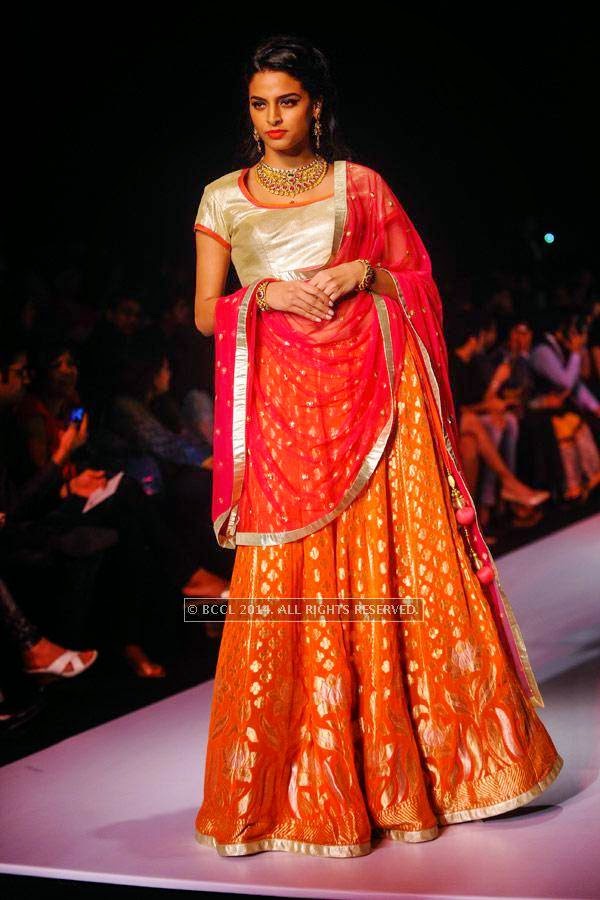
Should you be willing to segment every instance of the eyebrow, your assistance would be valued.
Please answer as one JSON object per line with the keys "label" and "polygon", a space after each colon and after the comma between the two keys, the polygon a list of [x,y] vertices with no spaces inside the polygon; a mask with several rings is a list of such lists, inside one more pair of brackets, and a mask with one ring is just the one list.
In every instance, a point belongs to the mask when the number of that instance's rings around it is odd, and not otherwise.
{"label": "eyebrow", "polygon": [[[299,96],[301,95],[296,92],[289,92],[281,95],[275,99],[282,99],[286,97],[294,96],[301,97]],[[257,95],[251,95],[250,99],[266,100],[263,98]]]}

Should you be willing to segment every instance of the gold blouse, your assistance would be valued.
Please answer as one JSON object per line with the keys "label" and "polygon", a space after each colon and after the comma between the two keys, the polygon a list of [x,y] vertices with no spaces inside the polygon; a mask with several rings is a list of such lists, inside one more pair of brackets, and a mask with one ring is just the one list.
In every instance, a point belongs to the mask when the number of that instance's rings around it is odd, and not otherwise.
{"label": "gold blouse", "polygon": [[194,229],[208,233],[230,250],[232,262],[242,286],[248,285],[259,278],[269,276],[284,280],[308,277],[302,270],[323,267],[336,253],[340,243],[346,214],[346,160],[335,160],[334,165],[334,192],[326,198],[312,201],[297,201],[293,205],[259,203],[249,192],[244,180],[247,168],[228,173],[206,185],[201,198],[195,222]]}

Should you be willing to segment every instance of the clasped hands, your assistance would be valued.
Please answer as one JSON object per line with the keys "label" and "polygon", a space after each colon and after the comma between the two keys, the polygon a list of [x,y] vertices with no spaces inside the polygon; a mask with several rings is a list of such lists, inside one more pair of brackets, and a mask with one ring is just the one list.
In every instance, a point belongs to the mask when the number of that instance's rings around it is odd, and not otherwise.
{"label": "clasped hands", "polygon": [[360,259],[329,268],[320,269],[309,280],[274,281],[267,285],[265,298],[271,309],[299,314],[315,321],[330,320],[334,314],[333,306],[337,300],[354,290],[363,277],[364,267]]}

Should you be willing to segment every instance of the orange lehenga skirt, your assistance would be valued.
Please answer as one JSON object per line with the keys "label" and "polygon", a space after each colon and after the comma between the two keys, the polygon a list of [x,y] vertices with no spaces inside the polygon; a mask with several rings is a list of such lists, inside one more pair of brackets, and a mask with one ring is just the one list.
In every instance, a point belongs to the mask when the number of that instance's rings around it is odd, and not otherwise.
{"label": "orange lehenga skirt", "polygon": [[349,507],[328,525],[299,541],[269,546],[237,546],[230,592],[232,598],[294,597],[376,598],[416,596],[423,599],[422,621],[225,621],[216,673],[208,737],[203,801],[195,820],[195,839],[229,857],[269,850],[285,850],[326,857],[348,857],[369,854],[374,836],[412,842],[428,841],[438,836],[439,826],[493,816],[529,802],[553,782],[563,762],[538,715],[524,693],[501,643],[489,608],[458,529],[448,485],[436,457],[433,428],[440,428],[427,409],[414,354],[412,333],[407,329],[405,361],[397,396],[397,426],[369,482]]}

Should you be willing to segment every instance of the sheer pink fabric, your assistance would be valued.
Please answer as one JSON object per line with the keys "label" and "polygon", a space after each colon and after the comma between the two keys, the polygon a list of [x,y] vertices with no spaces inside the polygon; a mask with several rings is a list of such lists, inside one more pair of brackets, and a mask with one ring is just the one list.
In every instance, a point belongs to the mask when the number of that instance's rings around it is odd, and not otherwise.
{"label": "sheer pink fabric", "polygon": [[[401,373],[407,327],[414,329],[422,352],[417,362],[426,372],[431,388],[431,402],[442,422],[444,439],[439,448],[446,474],[452,474],[467,503],[470,499],[460,464],[454,405],[449,381],[447,352],[442,330],[443,308],[426,249],[397,197],[379,174],[364,165],[347,163],[347,213],[341,245],[327,267],[364,257],[386,269],[395,279],[397,297],[357,291],[337,301],[333,321],[316,323],[298,315],[279,312],[262,313],[256,306],[255,283],[219,299],[215,310],[216,378],[213,489],[213,518],[218,541],[232,548],[241,534],[241,543],[282,543],[311,533],[340,513],[356,497],[384,451],[395,417],[394,400]],[[532,702],[543,705],[518,626],[498,580],[497,570],[476,521],[468,528],[471,543],[483,563],[492,566],[494,580],[485,586],[500,633]],[[251,509],[245,504],[244,485],[250,477],[257,480],[264,503]]]}

